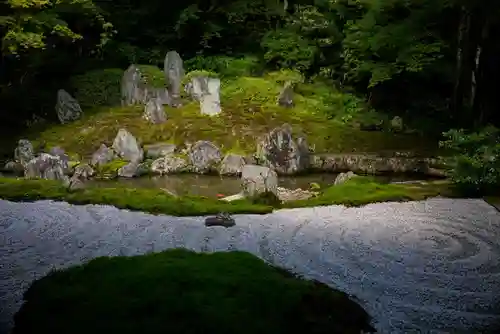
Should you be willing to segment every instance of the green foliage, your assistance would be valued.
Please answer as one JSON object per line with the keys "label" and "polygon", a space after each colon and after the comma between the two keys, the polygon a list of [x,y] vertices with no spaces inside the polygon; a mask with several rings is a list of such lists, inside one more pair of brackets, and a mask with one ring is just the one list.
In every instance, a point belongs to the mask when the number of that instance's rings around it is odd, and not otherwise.
{"label": "green foliage", "polygon": [[171,334],[232,333],[248,334],[269,333],[311,332],[316,334],[337,333],[351,334],[373,330],[369,323],[370,317],[358,304],[350,299],[348,295],[319,282],[302,279],[284,270],[271,266],[250,253],[242,252],[220,252],[212,254],[197,253],[183,249],[174,249],[161,252],[131,257],[100,257],[84,264],[52,272],[32,284],[25,294],[26,301],[16,317],[14,334],[54,333],[92,334],[117,333],[126,334],[139,333],[150,334],[164,332],[167,323]]}
{"label": "green foliage", "polygon": [[121,95],[121,82],[124,71],[120,69],[110,68],[112,69],[101,69],[90,71],[80,75],[75,76],[70,79],[70,84],[74,93],[74,96],[83,108],[89,108],[97,106],[111,106],[120,105]]}
{"label": "green foliage", "polygon": [[167,84],[164,72],[158,67],[153,65],[137,65],[138,70],[141,74],[141,78],[144,83],[153,87],[158,88],[166,88]]}
{"label": "green foliage", "polygon": [[227,78],[232,78],[242,76],[252,76],[255,72],[259,70],[259,60],[257,57],[249,56],[241,57],[237,58],[225,56],[196,56],[196,57],[189,59],[184,62],[185,67],[190,71],[207,71],[217,73],[222,77]]}
{"label": "green foliage", "polygon": [[123,160],[118,159],[110,162],[106,164],[101,165],[96,168],[96,171],[99,176],[106,177],[116,177],[117,175],[118,170],[128,164],[130,162]]}
{"label": "green foliage", "polygon": [[443,134],[448,138],[440,144],[444,147],[449,150],[454,154],[447,162],[451,167],[449,174],[454,183],[468,193],[476,194],[497,192],[500,185],[500,131],[493,127],[488,127],[480,131],[472,133],[466,133],[463,129],[457,130],[453,129]]}
{"label": "green foliage", "polygon": [[290,83],[294,85],[305,82],[304,81],[304,77],[299,71],[295,70],[285,69],[280,69],[282,70],[270,72],[265,75],[265,78],[267,78],[281,85],[283,85],[286,83]]}

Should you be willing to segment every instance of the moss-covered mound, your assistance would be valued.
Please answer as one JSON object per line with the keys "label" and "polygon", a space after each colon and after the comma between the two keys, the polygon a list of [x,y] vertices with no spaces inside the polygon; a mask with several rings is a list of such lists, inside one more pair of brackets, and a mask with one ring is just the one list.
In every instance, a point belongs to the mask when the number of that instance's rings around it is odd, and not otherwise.
{"label": "moss-covered mound", "polygon": [[13,334],[49,333],[54,334],[84,334],[135,333],[204,334],[209,333],[240,334],[271,333],[275,334],[304,333],[328,334],[335,333],[358,333],[371,329],[368,314],[344,294],[317,282],[302,280],[280,269],[274,268],[252,255],[241,252],[203,254],[177,249],[154,254],[131,257],[104,257],[92,260],[87,264],[53,272],[32,284],[25,294],[26,302],[16,316]]}
{"label": "moss-covered mound", "polygon": [[[182,107],[177,109],[167,108],[167,123],[152,125],[142,118],[143,107],[97,107],[84,110],[85,115],[83,119],[70,124],[52,126],[42,132],[31,133],[30,138],[39,143],[44,142],[49,146],[56,145],[62,146],[67,152],[73,152],[88,156],[97,149],[102,142],[110,145],[113,139],[120,128],[126,128],[144,144],[159,142],[174,142],[180,144],[202,140],[211,140],[220,146],[224,151],[235,150],[250,153],[254,151],[257,138],[274,128],[285,123],[290,123],[296,132],[307,136],[309,143],[318,152],[356,152],[409,151],[426,154],[436,148],[436,142],[415,135],[370,131],[364,131],[345,125],[343,121],[352,101],[343,94],[335,91],[331,86],[321,82],[309,83],[300,83],[304,79],[292,71],[281,71],[266,74],[262,77],[241,77],[223,78],[221,85],[221,103],[223,112],[218,117],[210,117],[199,114],[199,103],[186,101]],[[276,101],[285,81],[296,82],[295,107],[290,109],[278,106]],[[165,83],[161,70],[154,66],[140,66],[149,81]]]}
{"label": "moss-covered mound", "polygon": [[[221,212],[236,213],[251,213],[262,214],[272,212],[274,208],[278,208],[282,205],[264,196],[257,199],[242,200],[231,202],[220,201],[215,198],[193,197],[174,197],[159,189],[136,189],[123,187],[111,188],[88,187],[82,190],[68,191],[60,182],[44,180],[30,180],[7,178],[0,178],[0,198],[13,201],[31,201],[45,199],[59,200],[75,204],[108,204],[120,208],[159,214],[167,214],[177,216],[195,216],[213,214]],[[284,207],[308,207],[324,205],[334,205],[359,206],[377,202],[396,201],[422,200],[430,197],[443,196],[453,197],[457,194],[448,183],[436,181],[419,184],[380,184],[370,178],[358,177],[350,180],[343,184],[329,187],[322,191],[319,196],[307,200],[293,201],[284,203]]]}

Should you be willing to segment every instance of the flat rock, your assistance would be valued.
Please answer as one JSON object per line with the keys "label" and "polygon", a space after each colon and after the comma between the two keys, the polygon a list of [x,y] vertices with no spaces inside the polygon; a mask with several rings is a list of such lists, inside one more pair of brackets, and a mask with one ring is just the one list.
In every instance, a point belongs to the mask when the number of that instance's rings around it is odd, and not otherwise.
{"label": "flat rock", "polygon": [[218,226],[227,227],[225,228],[231,227],[236,225],[234,218],[233,218],[228,214],[218,214],[218,215],[211,217],[207,217],[205,220],[205,226],[209,227]]}

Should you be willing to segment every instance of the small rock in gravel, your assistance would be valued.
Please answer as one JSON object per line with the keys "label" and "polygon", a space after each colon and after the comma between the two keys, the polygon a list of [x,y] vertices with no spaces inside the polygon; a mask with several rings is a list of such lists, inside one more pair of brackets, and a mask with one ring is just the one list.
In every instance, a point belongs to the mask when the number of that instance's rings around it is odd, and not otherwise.
{"label": "small rock in gravel", "polygon": [[209,227],[216,226],[222,226],[227,228],[230,227],[235,226],[235,221],[229,214],[225,213],[221,213],[214,216],[205,218],[205,226]]}

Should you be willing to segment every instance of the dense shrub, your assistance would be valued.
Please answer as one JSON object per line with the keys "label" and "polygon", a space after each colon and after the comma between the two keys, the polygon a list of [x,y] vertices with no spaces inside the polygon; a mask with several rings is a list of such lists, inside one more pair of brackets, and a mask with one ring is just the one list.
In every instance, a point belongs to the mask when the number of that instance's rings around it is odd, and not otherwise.
{"label": "dense shrub", "polygon": [[80,75],[75,76],[70,79],[70,83],[74,96],[83,108],[97,106],[111,106],[120,104],[120,86],[124,71],[122,69],[112,68],[104,69],[93,70]]}
{"label": "dense shrub", "polygon": [[500,185],[500,131],[493,127],[488,127],[480,131],[472,133],[467,133],[463,130],[459,130],[453,129],[443,134],[447,137],[447,140],[441,142],[441,146],[451,151],[454,155],[448,161],[450,168],[449,175],[453,182],[457,184],[460,188],[468,193],[477,194],[490,193]]}
{"label": "dense shrub", "polygon": [[259,71],[259,61],[257,57],[248,56],[236,58],[237,57],[219,56],[196,56],[196,57],[189,59],[184,62],[185,68],[190,71],[201,70],[208,71],[220,74],[220,76],[229,78],[231,77],[246,76],[250,76]]}

